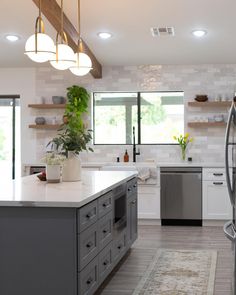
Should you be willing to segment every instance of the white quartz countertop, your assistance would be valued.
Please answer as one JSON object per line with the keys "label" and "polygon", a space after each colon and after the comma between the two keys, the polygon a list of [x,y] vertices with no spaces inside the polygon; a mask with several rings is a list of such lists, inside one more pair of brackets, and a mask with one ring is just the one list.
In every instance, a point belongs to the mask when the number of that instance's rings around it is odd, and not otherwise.
{"label": "white quartz countertop", "polygon": [[34,175],[23,177],[16,180],[7,182],[0,184],[1,188],[0,193],[0,206],[19,206],[42,207],[74,207],[79,208],[90,202],[119,185],[138,175],[136,171],[113,171],[111,174],[110,171],[83,171],[82,176],[82,180],[77,182],[48,183],[44,181],[41,181]]}
{"label": "white quartz countertop", "polygon": [[82,165],[83,168],[100,168],[104,166],[125,166],[154,167],[193,167],[214,168],[223,168],[225,167],[225,163],[207,162],[196,162],[194,161],[190,162],[186,161],[180,162],[152,162],[146,161],[148,162],[135,162],[137,163],[130,162],[124,163],[126,162],[118,162],[120,163],[114,162],[83,162]]}

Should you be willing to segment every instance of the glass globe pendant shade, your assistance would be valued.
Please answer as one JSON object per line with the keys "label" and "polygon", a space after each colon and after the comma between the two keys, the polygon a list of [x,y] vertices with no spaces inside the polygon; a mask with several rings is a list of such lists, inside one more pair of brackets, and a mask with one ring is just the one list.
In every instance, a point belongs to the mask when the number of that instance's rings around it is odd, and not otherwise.
{"label": "glass globe pendant shade", "polygon": [[[54,48],[54,43],[52,39],[47,35],[44,33],[38,33],[30,36],[26,42],[25,47],[25,52],[24,52],[29,58],[35,62],[42,63],[52,59],[55,58],[55,54],[56,52]],[[36,41],[36,37],[37,39],[37,44]]]}
{"label": "glass globe pendant shade", "polygon": [[90,58],[87,54],[81,52],[77,53],[75,55],[76,64],[68,69],[75,75],[79,76],[83,76],[87,74],[92,68],[92,62]]}
{"label": "glass globe pendant shade", "polygon": [[[62,43],[57,45],[57,52],[58,58],[54,57],[54,59],[50,61],[50,63],[55,69],[60,70],[65,70],[74,65],[76,61],[75,62],[74,51],[67,45]],[[56,50],[56,45],[55,48]]]}

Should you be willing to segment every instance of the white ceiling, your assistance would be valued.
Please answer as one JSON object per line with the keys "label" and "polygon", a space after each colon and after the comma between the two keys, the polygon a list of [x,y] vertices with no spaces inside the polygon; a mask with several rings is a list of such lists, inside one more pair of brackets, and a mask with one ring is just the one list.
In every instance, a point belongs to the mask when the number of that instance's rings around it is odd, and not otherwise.
{"label": "white ceiling", "polygon": [[[88,45],[102,65],[130,65],[153,64],[189,64],[212,63],[236,63],[236,19],[235,15],[236,9],[236,0],[230,0],[112,0],[81,0],[81,22],[82,36]],[[36,66],[23,54],[25,41],[34,31],[34,24],[39,10],[31,0],[0,0],[0,67]],[[174,26],[175,32],[175,37],[151,37],[150,28],[157,26]],[[64,0],[65,13],[76,27],[77,21],[77,0]],[[191,35],[191,30],[200,28],[207,29],[208,33],[203,39],[197,39]],[[3,38],[8,33],[14,33],[21,36],[21,40],[13,45]],[[97,36],[97,32],[106,30],[112,32],[113,36],[110,40],[100,40]],[[56,32],[44,18],[47,33],[55,39]]]}

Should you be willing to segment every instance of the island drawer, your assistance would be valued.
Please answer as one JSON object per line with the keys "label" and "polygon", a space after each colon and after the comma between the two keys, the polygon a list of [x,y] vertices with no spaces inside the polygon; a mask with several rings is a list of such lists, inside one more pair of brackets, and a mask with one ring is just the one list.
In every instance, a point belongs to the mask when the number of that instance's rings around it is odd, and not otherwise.
{"label": "island drawer", "polygon": [[112,212],[106,214],[103,218],[99,219],[98,226],[98,237],[99,251],[101,251],[112,239],[112,229],[113,223]]}
{"label": "island drawer", "polygon": [[103,216],[112,210],[113,193],[111,190],[110,192],[109,192],[102,196],[98,199],[98,212],[99,218]]}
{"label": "island drawer", "polygon": [[124,231],[118,238],[113,241],[113,261],[115,262],[119,260],[125,253],[126,249],[126,231]]}
{"label": "island drawer", "polygon": [[79,274],[79,290],[78,295],[93,295],[99,285],[98,270],[98,257],[97,257],[91,261]]}
{"label": "island drawer", "polygon": [[100,253],[98,258],[99,260],[99,282],[102,283],[107,276],[108,276],[111,271],[113,267],[112,254],[112,243],[109,243]]}
{"label": "island drawer", "polygon": [[96,200],[92,202],[79,209],[78,214],[78,228],[79,232],[81,232],[97,221],[98,217],[97,202],[97,200]]}
{"label": "island drawer", "polygon": [[137,178],[135,178],[131,179],[131,180],[127,182],[127,195],[128,197],[133,194],[136,193],[137,193]]}
{"label": "island drawer", "polygon": [[85,231],[78,235],[78,260],[79,270],[82,270],[98,253],[98,236],[97,223],[90,227]]}

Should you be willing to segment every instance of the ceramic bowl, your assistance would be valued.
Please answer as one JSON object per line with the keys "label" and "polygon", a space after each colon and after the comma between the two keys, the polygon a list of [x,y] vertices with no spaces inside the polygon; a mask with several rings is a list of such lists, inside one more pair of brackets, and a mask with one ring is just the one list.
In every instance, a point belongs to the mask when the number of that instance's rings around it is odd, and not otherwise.
{"label": "ceramic bowl", "polygon": [[42,125],[46,123],[46,121],[44,117],[36,117],[35,119],[35,123],[38,125]]}
{"label": "ceramic bowl", "polygon": [[62,96],[52,96],[52,100],[53,104],[61,104],[65,103],[65,98]]}
{"label": "ceramic bowl", "polygon": [[204,102],[208,100],[208,96],[206,95],[196,95],[195,100],[199,102]]}

